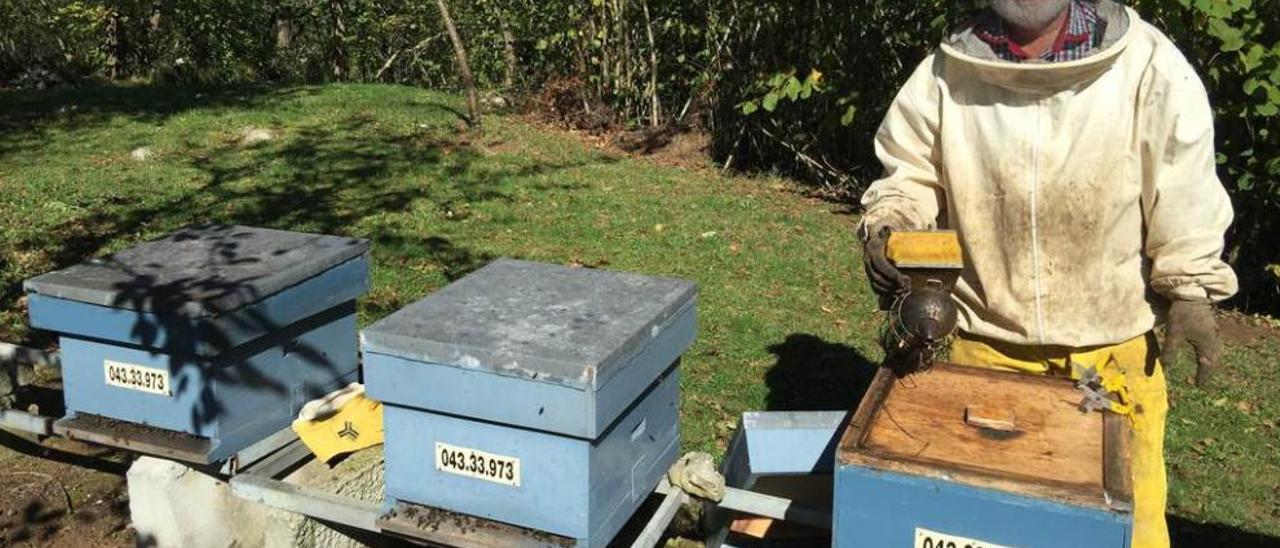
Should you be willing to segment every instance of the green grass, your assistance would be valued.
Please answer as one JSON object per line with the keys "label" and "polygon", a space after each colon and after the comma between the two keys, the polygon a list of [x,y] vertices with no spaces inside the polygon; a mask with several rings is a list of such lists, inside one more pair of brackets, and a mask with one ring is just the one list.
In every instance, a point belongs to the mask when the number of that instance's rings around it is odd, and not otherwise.
{"label": "green grass", "polygon": [[[49,345],[48,337],[27,331],[19,281],[196,222],[226,222],[358,236],[374,241],[373,289],[359,308],[364,325],[500,256],[685,277],[700,284],[700,332],[684,363],[682,421],[685,449],[721,452],[738,414],[751,409],[848,409],[876,361],[874,301],[856,265],[853,219],[840,207],[806,198],[787,181],[719,176],[715,171],[671,168],[604,152],[572,138],[507,116],[488,115],[481,130],[463,131],[455,97],[406,87],[342,86],[213,90],[143,87],[0,95],[0,340]],[[1228,527],[1280,537],[1280,411],[1275,336],[1249,347],[1232,347],[1221,389],[1194,391],[1182,383],[1188,372],[1173,372],[1175,407],[1170,419],[1171,511],[1192,523],[1221,523]],[[251,127],[272,129],[278,138],[251,146],[240,145],[241,131]],[[1213,528],[1184,526],[1184,540],[1219,532]],[[153,149],[152,160],[134,161],[129,152],[144,145]],[[1240,543],[1275,540],[1245,535]]]}

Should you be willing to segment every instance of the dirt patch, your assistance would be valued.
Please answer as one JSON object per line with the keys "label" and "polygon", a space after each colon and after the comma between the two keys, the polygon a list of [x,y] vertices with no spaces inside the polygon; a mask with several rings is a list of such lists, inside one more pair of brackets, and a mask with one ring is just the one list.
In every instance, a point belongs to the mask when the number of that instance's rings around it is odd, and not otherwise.
{"label": "dirt patch", "polygon": [[542,86],[540,93],[533,96],[531,101],[527,101],[531,113],[540,113],[543,119],[561,125],[566,128],[593,132],[603,132],[614,126],[615,117],[608,105],[593,99],[585,91],[589,85],[576,77],[551,79]]}
{"label": "dirt patch", "polygon": [[76,445],[53,448],[37,445],[20,437],[0,431],[0,545],[13,546],[122,548],[135,545],[135,535],[129,524],[128,500],[123,474],[126,464],[78,454]]}
{"label": "dirt patch", "polygon": [[694,129],[669,126],[660,128],[649,128],[619,132],[611,139],[612,145],[620,150],[637,156],[646,158],[660,165],[696,169],[713,167],[713,163],[710,156],[711,138],[710,134]]}
{"label": "dirt patch", "polygon": [[1219,325],[1224,344],[1254,347],[1268,340],[1280,340],[1280,321],[1270,318],[1244,314],[1237,311],[1222,311],[1219,316]]}

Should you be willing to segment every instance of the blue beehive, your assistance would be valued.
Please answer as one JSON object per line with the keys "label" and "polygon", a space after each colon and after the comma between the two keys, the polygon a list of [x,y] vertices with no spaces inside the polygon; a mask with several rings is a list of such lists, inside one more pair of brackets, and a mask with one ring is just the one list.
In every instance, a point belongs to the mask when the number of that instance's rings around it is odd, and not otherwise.
{"label": "blue beehive", "polygon": [[695,285],[684,281],[501,259],[372,325],[361,333],[368,394],[384,403],[387,498],[449,510],[569,537],[588,547],[607,544],[657,483],[678,454],[678,360],[695,336]]}
{"label": "blue beehive", "polygon": [[288,425],[304,402],[358,379],[355,299],[369,288],[367,241],[228,225],[199,225],[114,254],[27,280],[31,325],[60,333],[65,401],[68,413],[56,428],[72,437],[198,463],[218,462]]}
{"label": "blue beehive", "polygon": [[887,369],[880,372],[842,437],[836,455],[833,545],[843,547],[913,546],[917,548],[1034,546],[1048,548],[1125,547],[1130,543],[1132,498],[1128,463],[1129,426],[1123,416],[1078,410],[1082,396],[1069,380],[937,364],[932,370],[898,381]]}

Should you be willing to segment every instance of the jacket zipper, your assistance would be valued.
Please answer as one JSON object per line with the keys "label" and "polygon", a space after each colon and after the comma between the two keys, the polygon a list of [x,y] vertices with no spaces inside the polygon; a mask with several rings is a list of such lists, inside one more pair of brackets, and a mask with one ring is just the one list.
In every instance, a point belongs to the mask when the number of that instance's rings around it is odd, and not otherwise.
{"label": "jacket zipper", "polygon": [[1042,131],[1042,109],[1040,99],[1034,103],[1035,115],[1035,132],[1032,139],[1033,149],[1032,176],[1031,181],[1030,212],[1031,241],[1037,330],[1038,340],[1042,346],[1045,342],[1045,329],[1043,305],[1042,301],[1043,289],[1041,274],[1041,262],[1038,229],[1038,188],[1040,184],[1040,163]]}

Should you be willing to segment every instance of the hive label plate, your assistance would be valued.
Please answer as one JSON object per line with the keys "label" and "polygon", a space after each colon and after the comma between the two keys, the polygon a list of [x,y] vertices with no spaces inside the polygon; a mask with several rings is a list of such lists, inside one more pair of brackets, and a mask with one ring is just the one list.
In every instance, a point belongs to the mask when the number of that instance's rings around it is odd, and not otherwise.
{"label": "hive label plate", "polygon": [[914,548],[1010,548],[1005,546],[979,540],[941,533],[922,528],[916,528],[915,535]]}
{"label": "hive label plate", "polygon": [[171,396],[170,378],[169,371],[165,369],[154,368],[110,360],[104,360],[104,367],[105,381],[107,385],[122,388],[168,397]]}
{"label": "hive label plate", "polygon": [[436,470],[513,487],[519,487],[521,483],[520,459],[512,457],[493,454],[473,449],[455,446],[440,442],[435,442],[435,466]]}

